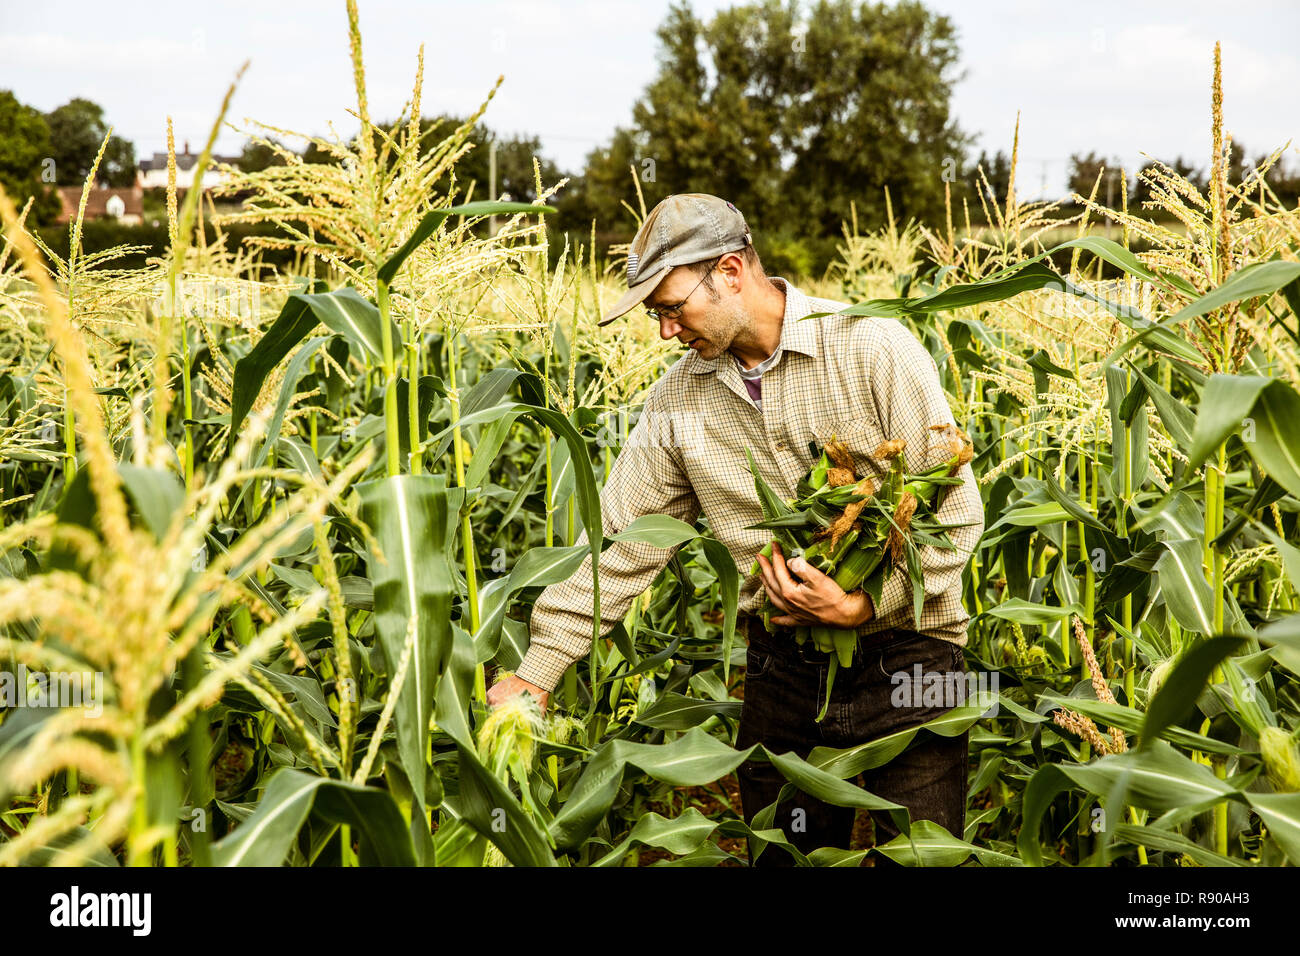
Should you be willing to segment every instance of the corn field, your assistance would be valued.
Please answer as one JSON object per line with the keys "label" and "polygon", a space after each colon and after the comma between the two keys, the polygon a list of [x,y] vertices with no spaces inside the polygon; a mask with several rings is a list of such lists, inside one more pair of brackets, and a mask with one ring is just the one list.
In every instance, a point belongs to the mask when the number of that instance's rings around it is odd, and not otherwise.
{"label": "corn field", "polygon": [[[1209,120],[1213,172],[1208,196],[1169,170],[1150,173],[1160,210],[1177,228],[1079,196],[1082,213],[1008,195],[977,209],[951,201],[946,229],[894,222],[867,234],[849,209],[838,263],[821,279],[795,279],[810,294],[850,302],[861,321],[903,322],[932,353],[985,496],[985,533],[965,576],[969,666],[993,685],[930,723],[846,750],[817,748],[806,757],[733,747],[743,694],[744,641],[736,635],[737,597],[753,556],[732,556],[699,524],[646,515],[617,536],[673,551],[657,581],[556,689],[544,716],[527,696],[489,711],[484,690],[523,658],[531,601],[603,548],[599,493],[649,388],[679,354],[642,315],[600,330],[601,311],[619,296],[622,261],[581,243],[554,256],[544,223],[559,184],[539,182],[531,204],[475,200],[453,177],[475,117],[431,149],[419,140],[423,58],[395,134],[371,124],[355,4],[348,4],[360,133],[354,141],[313,140],[339,163],[313,165],[282,149],[287,163],[231,179],[251,200],[221,215],[193,190],[169,203],[170,252],[137,270],[114,267],[129,247],[83,256],[74,219],[67,260],[42,247],[6,197],[0,270],[0,722],[0,863],[141,865],[744,866],[746,844],[814,866],[868,866],[878,856],[915,866],[1300,865],[1300,437],[1300,210],[1282,208],[1260,177],[1229,183],[1217,55]],[[963,837],[902,813],[903,835],[883,846],[798,851],[771,822],[776,804],[746,823],[729,779],[743,759],[771,759],[794,788],[864,813],[880,802],[851,782],[920,735],[969,731],[968,799]],[[272,276],[252,252],[205,240],[204,221],[278,223],[296,266]],[[31,706],[73,676],[93,705]],[[200,162],[206,166],[230,99],[228,93]],[[1074,238],[1047,249],[1038,239],[1067,227]]]}

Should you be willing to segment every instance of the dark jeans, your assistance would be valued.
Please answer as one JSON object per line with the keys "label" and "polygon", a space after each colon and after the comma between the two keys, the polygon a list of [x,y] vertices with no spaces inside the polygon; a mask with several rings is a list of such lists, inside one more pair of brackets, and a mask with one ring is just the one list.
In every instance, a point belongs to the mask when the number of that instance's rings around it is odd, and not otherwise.
{"label": "dark jeans", "polygon": [[[816,650],[811,641],[800,647],[786,629],[770,635],[756,616],[747,619],[749,646],[737,748],[759,743],[776,754],[792,751],[805,759],[813,747],[848,748],[930,720],[948,710],[961,695],[953,694],[924,706],[919,690],[915,700],[903,696],[891,675],[904,671],[911,681],[918,663],[923,675],[930,672],[965,673],[963,650],[954,644],[908,631],[886,631],[861,639],[852,667],[838,669],[827,713],[820,724],[814,720],[826,696],[827,655]],[[968,731],[948,739],[923,730],[893,760],[860,774],[861,786],[877,796],[908,807],[912,820],[931,819],[959,838],[963,835],[967,780]],[[787,839],[805,854],[823,846],[848,849],[856,810],[825,803],[798,790],[778,807],[772,825],[785,831]],[[787,780],[769,761],[750,759],[737,769],[745,821],[773,802]],[[780,847],[768,845],[753,866],[792,866],[795,860]],[[885,814],[872,811],[877,847],[899,835],[899,831]],[[876,865],[889,865],[889,860],[877,854]],[[903,700],[897,707],[891,698]]]}

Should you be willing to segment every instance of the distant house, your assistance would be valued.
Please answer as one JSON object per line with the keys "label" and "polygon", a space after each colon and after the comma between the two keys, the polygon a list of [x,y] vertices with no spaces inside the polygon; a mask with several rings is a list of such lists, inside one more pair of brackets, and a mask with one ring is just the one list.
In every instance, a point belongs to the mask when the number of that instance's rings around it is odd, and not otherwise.
{"label": "distant house", "polygon": [[[159,188],[166,188],[168,184],[167,152],[154,152],[152,158],[139,161],[140,184],[144,189]],[[191,153],[188,141],[184,145],[184,151],[176,153],[176,183],[178,191],[182,192],[194,186],[194,176],[199,154]],[[201,185],[204,190],[211,189],[225,181],[226,177],[214,168],[216,163],[225,163],[235,165],[239,162],[239,157],[228,157],[213,155],[210,163],[203,176]]]}
{"label": "distant house", "polygon": [[[89,190],[83,220],[111,218],[128,225],[139,225],[143,220],[143,190],[137,181],[136,186],[120,188],[95,187]],[[76,186],[58,187],[62,209],[55,223],[64,224],[76,217],[82,194],[82,187]]]}

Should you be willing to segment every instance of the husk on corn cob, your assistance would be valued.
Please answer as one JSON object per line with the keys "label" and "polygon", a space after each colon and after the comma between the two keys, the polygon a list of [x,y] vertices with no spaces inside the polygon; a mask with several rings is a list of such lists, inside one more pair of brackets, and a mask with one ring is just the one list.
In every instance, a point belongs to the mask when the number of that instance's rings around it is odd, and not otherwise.
{"label": "husk on corn cob", "polygon": [[[974,456],[969,438],[952,424],[931,425],[932,430],[943,431],[949,457],[924,472],[908,473],[902,440],[885,441],[871,454],[875,460],[888,462],[888,470],[878,485],[871,477],[859,477],[847,447],[833,437],[822,449],[809,445],[816,459],[807,474],[799,480],[795,499],[782,500],[759,475],[751,452],[748,457],[764,520],[748,527],[771,530],[787,561],[801,555],[813,568],[832,577],[847,594],[862,589],[878,604],[887,578],[901,568],[908,574],[913,594],[913,626],[918,626],[924,591],[918,547],[926,544],[947,549],[955,548],[935,514],[942,501],[942,489],[962,482],[955,473]],[[794,637],[801,646],[811,639],[818,650],[830,654],[826,698],[815,720],[824,719],[838,666],[851,666],[857,643],[856,630],[819,626],[797,626]],[[771,619],[775,607],[766,598],[761,613],[766,631],[775,632]],[[771,560],[773,542],[769,542],[760,552]],[[760,566],[755,559],[750,574],[760,574]]]}

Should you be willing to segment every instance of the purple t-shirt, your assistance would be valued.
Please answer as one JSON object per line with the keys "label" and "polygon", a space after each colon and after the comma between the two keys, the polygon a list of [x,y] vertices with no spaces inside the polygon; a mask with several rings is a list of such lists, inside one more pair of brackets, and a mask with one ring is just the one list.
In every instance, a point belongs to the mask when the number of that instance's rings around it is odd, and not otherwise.
{"label": "purple t-shirt", "polygon": [[733,358],[749,395],[757,408],[762,411],[761,397],[762,393],[761,378],[764,373],[774,366],[782,350],[778,347],[777,351],[752,369],[746,369],[739,359]]}

